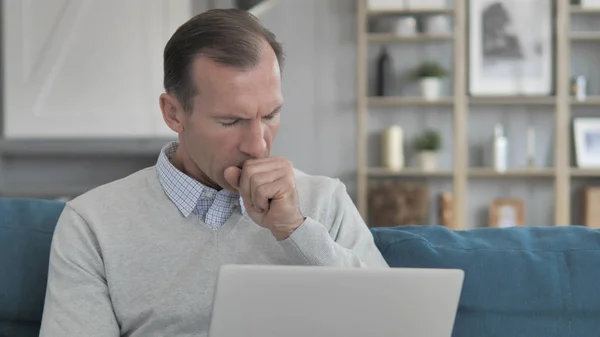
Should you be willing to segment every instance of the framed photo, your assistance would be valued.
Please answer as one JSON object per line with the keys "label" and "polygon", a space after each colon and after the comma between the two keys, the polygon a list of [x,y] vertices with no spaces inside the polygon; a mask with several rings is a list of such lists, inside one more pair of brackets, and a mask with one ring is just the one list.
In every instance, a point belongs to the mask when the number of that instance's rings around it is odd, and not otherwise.
{"label": "framed photo", "polygon": [[553,91],[553,54],[554,49],[553,34],[553,1],[545,0],[469,0],[469,91],[472,96],[531,96],[550,95]]}
{"label": "framed photo", "polygon": [[524,226],[524,205],[522,200],[518,199],[494,199],[490,205],[489,216],[489,226],[494,227],[505,228],[517,226]]}
{"label": "framed photo", "polygon": [[574,138],[576,163],[578,168],[600,168],[600,118],[576,118],[574,121]]}

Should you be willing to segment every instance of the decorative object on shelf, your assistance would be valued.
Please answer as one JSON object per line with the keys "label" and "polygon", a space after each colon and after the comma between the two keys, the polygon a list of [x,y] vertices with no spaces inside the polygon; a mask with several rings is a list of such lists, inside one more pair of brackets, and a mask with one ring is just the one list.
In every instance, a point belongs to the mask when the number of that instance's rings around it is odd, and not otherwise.
{"label": "decorative object on shelf", "polygon": [[571,95],[575,97],[579,101],[585,101],[587,96],[587,80],[585,76],[575,76],[571,81]]}
{"label": "decorative object on shelf", "polygon": [[451,192],[444,192],[439,195],[439,209],[438,207],[439,221],[440,225],[450,228],[454,228],[453,225],[453,196]]}
{"label": "decorative object on shelf", "polygon": [[406,8],[406,3],[405,5],[406,0],[368,0],[367,3],[367,9],[372,10],[402,10]]}
{"label": "decorative object on shelf", "polygon": [[415,36],[417,33],[417,21],[414,17],[410,16],[403,16],[395,19],[393,24],[392,33],[398,36]]}
{"label": "decorative object on shelf", "polygon": [[600,8],[600,0],[580,0],[582,8],[593,8],[595,9]]}
{"label": "decorative object on shelf", "polygon": [[[469,2],[469,91],[472,96],[541,95],[548,95],[552,94],[553,70],[553,2],[546,0],[479,0]],[[536,19],[536,25],[531,25],[532,17]]]}
{"label": "decorative object on shelf", "polygon": [[576,159],[576,165],[580,168],[600,168],[600,118],[575,118],[573,123],[574,131],[574,139]]}
{"label": "decorative object on shelf", "polygon": [[434,101],[440,99],[441,83],[441,79],[447,76],[448,72],[440,63],[433,61],[425,61],[420,66],[413,70],[412,74],[412,78],[420,82],[421,92],[424,98],[429,101]]}
{"label": "decorative object on shelf", "polygon": [[527,164],[529,168],[534,168],[536,167],[535,156],[535,149],[536,145],[535,134],[535,130],[533,127],[529,127],[527,133]]}
{"label": "decorative object on shelf", "polygon": [[387,128],[382,135],[382,142],[381,146],[382,150],[381,154],[383,165],[386,169],[393,171],[401,171],[404,167],[403,135],[403,129],[398,125],[394,125]]}
{"label": "decorative object on shelf", "polygon": [[437,156],[438,152],[441,147],[441,137],[438,131],[429,129],[425,131],[419,136],[415,140],[414,146],[418,153],[419,157],[419,165],[421,170],[430,172],[436,170],[438,165],[437,160]]}
{"label": "decorative object on shelf", "polygon": [[429,189],[427,185],[419,184],[404,183],[393,181],[387,181],[379,185],[371,186],[369,193],[369,214],[370,216],[369,227],[390,227],[402,225],[426,225],[429,208],[428,204],[429,200]]}
{"label": "decorative object on shelf", "polygon": [[422,21],[423,33],[429,35],[441,35],[450,33],[450,26],[448,17],[445,15],[428,15],[422,17]]}
{"label": "decorative object on shelf", "polygon": [[524,206],[523,201],[519,199],[503,198],[493,199],[490,205],[489,212],[489,227],[497,227],[504,228],[518,226],[524,226]]}
{"label": "decorative object on shelf", "polygon": [[407,0],[407,7],[410,9],[416,10],[425,9],[440,9],[447,8],[447,0]]}
{"label": "decorative object on shelf", "polygon": [[508,157],[507,153],[508,149],[508,143],[507,139],[504,134],[503,125],[497,124],[494,128],[494,134],[492,142],[492,148],[490,152],[491,154],[491,165],[495,171],[500,172],[505,172],[507,169],[507,165]]}
{"label": "decorative object on shelf", "polygon": [[376,86],[376,96],[389,96],[393,95],[394,72],[393,67],[392,60],[389,54],[386,46],[381,46],[379,54],[377,59]]}
{"label": "decorative object on shelf", "polygon": [[583,190],[583,211],[584,217],[583,224],[588,227],[595,228],[600,228],[600,187],[596,186],[597,187],[585,187]]}

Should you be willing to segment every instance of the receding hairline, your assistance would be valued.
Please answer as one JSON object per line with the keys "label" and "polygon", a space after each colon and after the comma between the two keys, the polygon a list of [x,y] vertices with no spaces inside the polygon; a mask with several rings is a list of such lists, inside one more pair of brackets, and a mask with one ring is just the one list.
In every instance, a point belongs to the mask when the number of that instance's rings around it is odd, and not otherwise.
{"label": "receding hairline", "polygon": [[228,67],[242,71],[250,70],[259,64],[264,55],[265,47],[269,46],[276,58],[281,76],[283,72],[283,65],[285,57],[282,46],[273,33],[267,28],[253,15],[245,11],[233,9],[215,9],[197,15],[178,28],[165,47],[164,56],[164,68],[165,72],[164,87],[167,92],[173,94],[181,100],[185,109],[189,108],[189,101],[197,92],[192,73],[192,66],[198,58],[205,58],[221,66]]}

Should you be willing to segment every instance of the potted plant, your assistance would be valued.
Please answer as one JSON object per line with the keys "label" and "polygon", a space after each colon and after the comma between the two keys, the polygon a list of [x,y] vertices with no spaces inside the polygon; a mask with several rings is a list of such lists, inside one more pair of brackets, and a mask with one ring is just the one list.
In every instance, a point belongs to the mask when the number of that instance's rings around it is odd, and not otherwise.
{"label": "potted plant", "polygon": [[421,170],[428,171],[433,171],[437,169],[437,153],[441,147],[441,139],[440,134],[436,131],[430,129],[425,131],[419,136],[415,140],[414,146],[419,155],[419,165]]}
{"label": "potted plant", "polygon": [[420,83],[422,95],[427,100],[436,100],[440,97],[441,85],[441,78],[448,76],[448,72],[440,63],[433,61],[425,61],[413,71],[412,75],[413,79],[418,80]]}

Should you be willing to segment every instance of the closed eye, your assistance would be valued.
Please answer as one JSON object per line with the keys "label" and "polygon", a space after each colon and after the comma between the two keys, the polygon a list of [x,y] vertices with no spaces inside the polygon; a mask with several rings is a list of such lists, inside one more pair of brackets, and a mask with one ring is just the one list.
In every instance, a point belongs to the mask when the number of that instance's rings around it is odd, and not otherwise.
{"label": "closed eye", "polygon": [[271,120],[277,116],[280,112],[280,110],[277,110],[268,115],[262,118],[265,118],[267,120]]}
{"label": "closed eye", "polygon": [[230,122],[221,122],[221,125],[227,127],[232,127],[236,125],[239,121],[239,119],[235,119],[237,120],[233,120]]}

